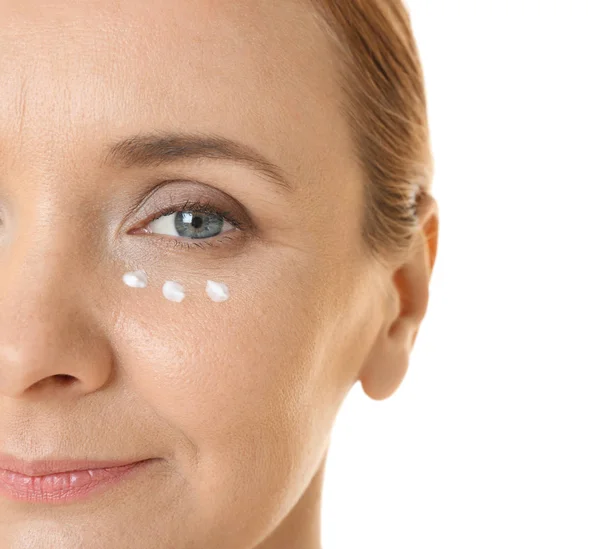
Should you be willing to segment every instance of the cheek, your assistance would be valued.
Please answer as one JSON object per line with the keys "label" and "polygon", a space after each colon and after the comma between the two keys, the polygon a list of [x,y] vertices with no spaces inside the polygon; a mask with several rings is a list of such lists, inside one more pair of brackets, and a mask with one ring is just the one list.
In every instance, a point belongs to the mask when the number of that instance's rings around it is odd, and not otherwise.
{"label": "cheek", "polygon": [[280,274],[269,278],[265,274],[252,279],[239,276],[228,282],[232,297],[224,303],[214,303],[204,292],[205,277],[200,277],[199,282],[185,281],[186,299],[181,303],[169,303],[161,296],[159,290],[132,290],[139,299],[138,305],[121,312],[114,340],[119,349],[120,367],[127,371],[128,377],[150,402],[165,406],[170,416],[176,417],[175,412],[193,409],[202,413],[193,417],[193,424],[206,428],[246,417],[272,399],[283,399],[293,405],[294,395],[302,394],[303,386],[310,381],[313,367],[317,358],[320,335],[318,295],[312,302],[303,296],[314,294],[315,288],[305,288],[307,293],[292,290],[297,284],[282,283]]}
{"label": "cheek", "polygon": [[[251,524],[260,524],[260,517],[253,516],[252,501],[259,497],[271,502],[272,508],[268,513],[268,502],[258,511],[264,518],[276,516],[287,503],[281,499],[287,494],[295,494],[321,453],[335,412],[324,376],[327,316],[334,308],[330,285],[323,285],[317,274],[320,269],[300,269],[297,261],[279,262],[277,268],[219,278],[214,274],[184,281],[187,296],[182,303],[173,304],[144,290],[128,290],[140,302],[120,314],[113,336],[128,388],[163,421],[169,437],[175,441],[173,459],[190,484],[190,496],[206,515],[204,524],[221,525],[235,510]],[[203,291],[207,278],[226,281],[231,291],[231,298],[223,303],[213,303]]]}

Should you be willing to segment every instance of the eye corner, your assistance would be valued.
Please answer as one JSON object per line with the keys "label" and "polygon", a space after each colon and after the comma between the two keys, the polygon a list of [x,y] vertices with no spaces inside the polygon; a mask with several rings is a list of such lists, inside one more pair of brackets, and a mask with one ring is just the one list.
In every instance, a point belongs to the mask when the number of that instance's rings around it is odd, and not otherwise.
{"label": "eye corner", "polygon": [[125,232],[128,236],[129,235],[152,234],[150,230],[145,226],[139,227],[141,226],[137,226],[132,228]]}

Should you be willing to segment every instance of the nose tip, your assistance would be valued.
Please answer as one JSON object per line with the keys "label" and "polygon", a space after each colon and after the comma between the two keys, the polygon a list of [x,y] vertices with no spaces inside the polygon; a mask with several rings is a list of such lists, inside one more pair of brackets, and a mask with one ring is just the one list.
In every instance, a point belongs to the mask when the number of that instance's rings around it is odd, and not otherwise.
{"label": "nose tip", "polygon": [[46,339],[39,338],[32,344],[32,339],[36,337],[35,331],[11,344],[5,343],[0,346],[0,394],[15,399],[40,395],[59,394],[63,398],[69,395],[73,396],[91,393],[107,384],[112,371],[112,355],[108,343],[103,343],[101,334],[90,334],[86,337],[75,336],[75,344],[65,345],[66,339],[74,336],[73,330],[64,332],[59,344],[51,343]]}
{"label": "nose tip", "polygon": [[90,310],[86,309],[86,304],[74,294],[63,295],[59,292],[50,292],[43,290],[34,294],[29,293],[20,299],[18,307],[11,308],[9,313],[0,306],[0,395],[16,398],[30,398],[34,395],[47,395],[59,393],[63,397],[90,393],[104,386],[110,377],[113,367],[113,353],[109,339]]}

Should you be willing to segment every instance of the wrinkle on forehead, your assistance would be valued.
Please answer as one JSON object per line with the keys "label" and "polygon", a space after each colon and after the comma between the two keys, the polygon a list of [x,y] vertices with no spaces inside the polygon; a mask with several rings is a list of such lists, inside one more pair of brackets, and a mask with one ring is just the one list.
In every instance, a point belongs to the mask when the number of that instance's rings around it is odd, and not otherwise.
{"label": "wrinkle on forehead", "polygon": [[195,79],[202,88],[205,78],[217,87],[241,80],[235,76],[243,76],[247,87],[235,91],[242,95],[254,90],[265,92],[292,85],[308,93],[332,92],[324,89],[330,79],[326,77],[332,67],[328,65],[327,42],[307,10],[295,2],[262,2],[257,0],[235,3],[207,0],[162,0],[119,3],[82,1],[75,3],[65,0],[62,10],[44,3],[36,10],[28,9],[37,2],[22,4],[15,1],[0,8],[0,42],[2,54],[1,65],[10,68],[25,57],[30,61],[21,71],[7,71],[2,74],[22,75],[21,84],[28,77],[28,86],[35,85],[32,76],[51,76],[44,84],[68,85],[72,91],[77,83],[92,93],[99,93],[99,82],[138,84],[148,94],[170,91]]}
{"label": "wrinkle on forehead", "polygon": [[[31,142],[30,154],[40,150],[40,139],[62,151],[67,142],[85,142],[91,135],[112,137],[115,129],[124,132],[159,128],[188,129],[192,123],[204,131],[235,135],[252,143],[273,158],[287,157],[294,164],[303,163],[315,173],[324,154],[321,144],[326,143],[332,156],[337,148],[350,144],[340,106],[341,93],[334,78],[336,64],[326,37],[318,25],[308,3],[293,1],[248,0],[240,3],[217,0],[58,1],[46,2],[16,0],[0,4],[0,71],[4,75],[0,90],[0,157],[5,139],[18,137],[22,145]],[[288,171],[297,172],[298,165],[290,165]],[[55,151],[48,148],[42,153],[48,156]],[[297,148],[295,159],[291,147]]]}

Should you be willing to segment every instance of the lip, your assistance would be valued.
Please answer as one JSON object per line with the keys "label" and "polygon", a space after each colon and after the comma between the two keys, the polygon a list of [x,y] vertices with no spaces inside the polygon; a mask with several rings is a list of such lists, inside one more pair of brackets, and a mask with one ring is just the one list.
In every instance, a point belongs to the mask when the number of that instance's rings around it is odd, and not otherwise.
{"label": "lip", "polygon": [[22,460],[6,455],[0,454],[0,470],[5,470],[29,476],[40,476],[96,469],[101,469],[125,466],[145,460],[134,459],[126,460],[101,461],[83,460],[48,460],[32,461]]}
{"label": "lip", "polygon": [[0,456],[0,495],[13,500],[30,502],[59,504],[86,499],[93,494],[97,494],[126,479],[150,465],[155,459],[115,461],[61,460],[29,462],[6,456]]}

